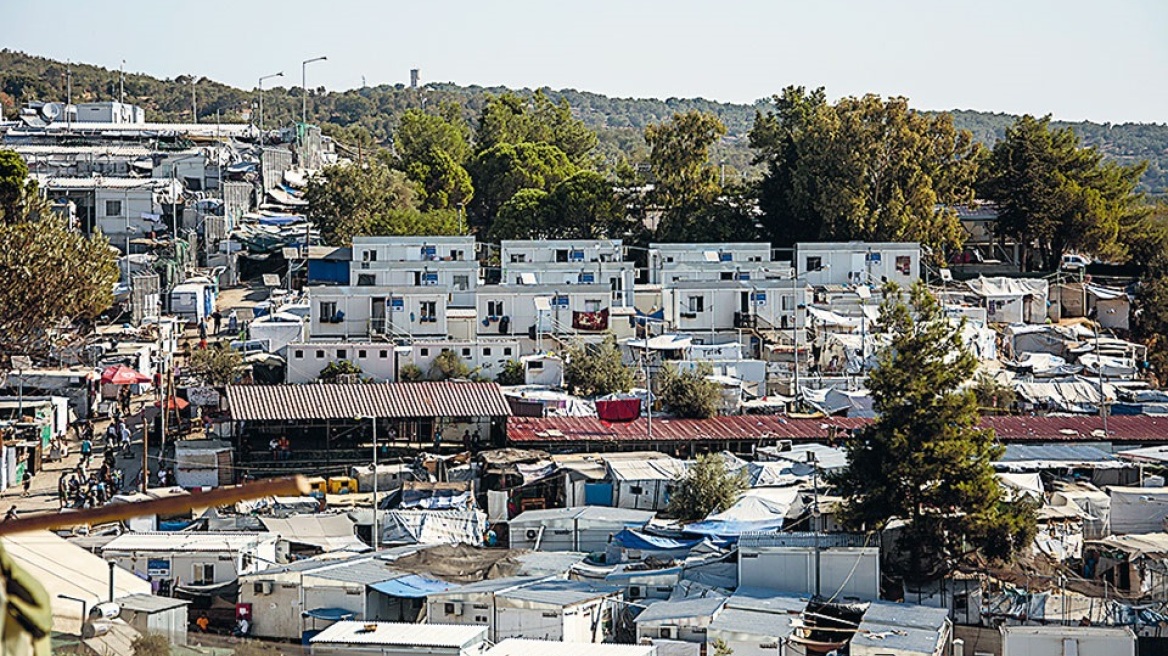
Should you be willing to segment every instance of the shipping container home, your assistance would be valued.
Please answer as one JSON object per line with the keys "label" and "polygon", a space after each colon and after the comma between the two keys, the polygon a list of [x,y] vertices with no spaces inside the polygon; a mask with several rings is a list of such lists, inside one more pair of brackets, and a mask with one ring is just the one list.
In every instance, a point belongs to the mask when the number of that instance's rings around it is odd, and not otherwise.
{"label": "shipping container home", "polygon": [[510,547],[514,549],[530,549],[540,551],[566,551],[589,552],[604,551],[613,536],[626,528],[641,528],[656,515],[653,510],[635,510],[594,506],[525,511],[509,522]]}
{"label": "shipping container home", "polygon": [[1061,626],[1006,626],[1000,627],[1002,646],[1001,656],[1136,656],[1136,635],[1127,627]]}

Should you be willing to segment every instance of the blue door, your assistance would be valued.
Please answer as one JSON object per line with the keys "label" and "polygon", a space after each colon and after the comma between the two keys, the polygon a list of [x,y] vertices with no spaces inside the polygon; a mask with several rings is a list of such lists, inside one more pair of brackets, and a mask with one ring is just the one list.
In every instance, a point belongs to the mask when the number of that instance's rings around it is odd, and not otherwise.
{"label": "blue door", "polygon": [[612,506],[613,487],[611,483],[585,483],[584,488],[585,504],[597,506]]}

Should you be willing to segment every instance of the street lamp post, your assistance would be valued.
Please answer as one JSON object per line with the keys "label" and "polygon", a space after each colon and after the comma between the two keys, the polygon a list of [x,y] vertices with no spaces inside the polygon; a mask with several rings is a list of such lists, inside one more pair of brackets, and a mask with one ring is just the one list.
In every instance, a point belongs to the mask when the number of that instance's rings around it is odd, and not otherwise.
{"label": "street lamp post", "polygon": [[327,60],[327,55],[314,58],[302,61],[302,123],[307,123],[307,96],[306,73],[307,64],[315,62]]}
{"label": "street lamp post", "polygon": [[804,279],[809,273],[821,271],[829,267],[826,265],[822,265],[813,269],[810,269],[802,274],[797,274],[794,269],[790,278],[791,282],[792,303],[794,310],[794,314],[792,323],[793,337],[793,351],[794,359],[793,388],[792,393],[797,408],[799,397],[799,326],[798,322],[799,312],[799,307],[796,282],[801,279]]}
{"label": "street lamp post", "polygon": [[[372,505],[373,509],[372,532],[372,546],[375,551],[379,548],[379,529],[378,506],[379,486],[378,455],[377,425],[375,416],[371,416],[372,439],[373,487],[373,494]],[[358,421],[366,417],[357,417]]]}
{"label": "street lamp post", "polygon": [[258,77],[259,97],[259,118],[260,144],[262,148],[264,142],[264,123],[263,82],[267,79],[278,77],[283,77],[284,73],[282,71],[277,73]]}

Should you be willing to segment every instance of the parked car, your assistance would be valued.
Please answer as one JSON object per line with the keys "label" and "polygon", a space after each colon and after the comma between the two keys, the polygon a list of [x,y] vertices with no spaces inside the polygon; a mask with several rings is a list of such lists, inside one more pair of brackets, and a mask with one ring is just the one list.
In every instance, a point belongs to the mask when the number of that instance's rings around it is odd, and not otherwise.
{"label": "parked car", "polygon": [[1091,263],[1091,259],[1079,254],[1065,254],[1062,258],[1060,269],[1075,271],[1086,269]]}

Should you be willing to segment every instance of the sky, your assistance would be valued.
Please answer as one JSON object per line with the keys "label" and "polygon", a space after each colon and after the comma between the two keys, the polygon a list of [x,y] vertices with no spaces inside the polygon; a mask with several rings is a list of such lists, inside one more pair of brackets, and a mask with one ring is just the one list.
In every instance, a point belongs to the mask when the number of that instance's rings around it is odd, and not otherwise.
{"label": "sky", "polygon": [[115,69],[126,59],[126,70],[168,78],[192,73],[251,90],[259,76],[284,71],[285,79],[265,81],[265,86],[300,86],[302,60],[325,55],[329,60],[308,65],[308,86],[341,89],[407,82],[410,68],[420,68],[423,82],[450,82],[488,86],[571,88],[619,97],[696,97],[747,104],[793,85],[825,87],[830,98],[871,93],[906,96],[920,110],[971,109],[1113,123],[1168,122],[1168,3],[1163,0],[850,0],[586,0],[448,0],[428,2],[316,0],[175,2],[151,0],[60,0],[50,5],[21,1],[4,8],[0,47]]}

